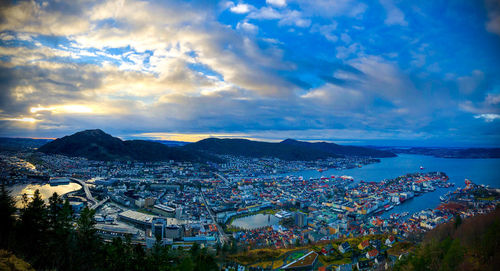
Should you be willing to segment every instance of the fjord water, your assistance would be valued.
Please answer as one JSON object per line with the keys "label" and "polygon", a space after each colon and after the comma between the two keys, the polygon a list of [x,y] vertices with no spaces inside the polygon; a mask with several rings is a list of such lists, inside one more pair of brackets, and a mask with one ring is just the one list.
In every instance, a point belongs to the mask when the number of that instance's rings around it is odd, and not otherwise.
{"label": "fjord water", "polygon": [[20,184],[7,188],[11,191],[11,195],[13,195],[16,202],[16,207],[21,208],[23,207],[22,198],[22,194],[27,194],[29,199],[33,197],[34,192],[38,189],[42,198],[47,204],[48,198],[52,196],[55,191],[59,195],[63,195],[81,189],[80,185],[74,182],[67,184],[56,185],[44,184]]}
{"label": "fjord water", "polygon": [[[302,176],[305,178],[318,178],[322,176],[329,177],[333,175],[337,176],[342,175],[346,175],[354,177],[355,181],[377,182],[386,179],[394,178],[408,173],[441,171],[446,173],[449,177],[451,182],[453,182],[457,185],[463,185],[465,178],[469,179],[475,183],[480,184],[489,185],[493,187],[500,187],[500,159],[462,159],[440,158],[429,156],[417,155],[399,154],[398,157],[386,158],[380,158],[381,162],[367,165],[360,168],[346,169],[339,170],[331,169],[321,172],[314,170],[309,170],[283,174],[281,176],[291,175],[298,176]],[[420,165],[424,168],[422,171]]]}
{"label": "fjord water", "polygon": [[[357,182],[362,180],[368,182],[377,182],[386,179],[394,178],[408,173],[441,171],[447,174],[451,182],[457,186],[446,189],[436,188],[436,190],[411,199],[394,208],[389,212],[384,213],[382,217],[385,217],[394,212],[402,212],[407,211],[411,213],[425,209],[437,207],[440,202],[439,197],[450,190],[465,186],[464,181],[466,178],[477,184],[489,185],[491,187],[500,188],[500,159],[462,159],[440,158],[429,156],[417,155],[399,154],[398,157],[388,158],[382,158],[380,163],[369,164],[360,168],[347,169],[339,170],[331,169],[321,172],[313,170],[302,171],[284,174],[282,176],[290,175],[299,176],[303,176],[307,181],[310,177],[317,178],[322,176],[326,177],[344,175],[352,176]],[[424,167],[421,171],[420,166]]]}

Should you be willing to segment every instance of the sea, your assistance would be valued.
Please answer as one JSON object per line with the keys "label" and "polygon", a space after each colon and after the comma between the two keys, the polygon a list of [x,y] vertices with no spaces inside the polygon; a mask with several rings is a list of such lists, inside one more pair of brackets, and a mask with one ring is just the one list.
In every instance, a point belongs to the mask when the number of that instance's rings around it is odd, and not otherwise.
{"label": "sea", "polygon": [[449,182],[455,183],[455,187],[447,188],[436,188],[436,190],[411,199],[405,202],[389,211],[382,214],[382,218],[388,217],[392,213],[400,213],[406,211],[412,213],[427,209],[432,209],[436,207],[440,204],[439,196],[443,195],[449,191],[454,190],[458,187],[465,187],[464,180],[468,179],[477,184],[481,184],[488,185],[495,188],[500,188],[500,159],[470,159],[440,158],[429,156],[405,154],[400,154],[396,157],[386,158],[380,158],[381,162],[367,165],[360,168],[346,169],[331,169],[320,172],[316,170],[309,170],[285,173],[278,176],[302,176],[304,179],[326,177],[343,175],[352,176],[356,182],[362,181],[371,182],[377,182],[386,179],[390,179],[410,173],[421,172],[433,172],[438,171],[446,173],[449,178]]}

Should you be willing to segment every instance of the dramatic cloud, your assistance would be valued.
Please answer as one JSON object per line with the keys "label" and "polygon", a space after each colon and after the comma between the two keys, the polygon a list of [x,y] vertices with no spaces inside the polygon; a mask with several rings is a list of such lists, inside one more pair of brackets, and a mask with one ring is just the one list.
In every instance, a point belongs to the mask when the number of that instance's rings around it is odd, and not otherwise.
{"label": "dramatic cloud", "polygon": [[371,2],[351,0],[327,1],[278,0],[256,1],[185,1],[107,0],[78,0],[74,1],[15,1],[0,8],[0,136],[29,136],[54,137],[89,128],[100,128],[123,137],[142,137],[196,140],[208,135],[276,140],[291,137],[301,139],[350,140],[368,144],[370,140],[424,140],[430,144],[446,141],[450,144],[493,145],[499,143],[500,107],[499,35],[498,26],[498,2],[488,0],[484,3],[410,3],[394,0]]}

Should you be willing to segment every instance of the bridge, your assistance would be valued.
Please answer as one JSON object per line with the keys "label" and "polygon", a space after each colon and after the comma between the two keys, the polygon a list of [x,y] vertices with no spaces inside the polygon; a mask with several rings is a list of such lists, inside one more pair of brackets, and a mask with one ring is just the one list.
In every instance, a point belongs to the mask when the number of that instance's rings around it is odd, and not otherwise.
{"label": "bridge", "polygon": [[89,208],[92,209],[96,209],[98,208],[110,198],[108,197],[98,202],[92,195],[88,186],[84,181],[76,178],[70,177],[69,180],[74,182],[80,184],[84,190],[85,194],[89,204]]}

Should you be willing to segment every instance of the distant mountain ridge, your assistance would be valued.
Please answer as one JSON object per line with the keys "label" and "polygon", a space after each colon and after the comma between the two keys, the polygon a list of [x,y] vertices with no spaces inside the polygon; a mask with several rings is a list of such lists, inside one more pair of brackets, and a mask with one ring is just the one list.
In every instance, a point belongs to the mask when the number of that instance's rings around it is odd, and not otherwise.
{"label": "distant mountain ridge", "polygon": [[420,155],[424,155],[442,158],[483,159],[496,158],[500,158],[500,148],[450,148],[428,147],[413,147],[409,148],[393,147],[385,147],[385,149],[395,153],[410,154]]}
{"label": "distant mountain ridge", "polygon": [[173,160],[180,161],[195,161],[218,160],[218,159],[209,155],[191,151],[189,152],[177,147],[169,147],[161,143],[142,140],[128,140],[124,141],[108,134],[99,129],[78,132],[72,135],[59,138],[40,147],[38,151],[48,154],[60,154],[73,157],[84,157],[91,160],[106,161],[118,160],[157,161]]}
{"label": "distant mountain ridge", "polygon": [[35,149],[47,143],[48,142],[52,141],[52,139],[45,139],[23,138],[16,138],[0,137],[0,151],[18,151]]}
{"label": "distant mountain ridge", "polygon": [[329,154],[329,153],[300,146],[296,146],[277,143],[262,142],[243,139],[230,139],[209,138],[187,145],[182,148],[193,150],[223,155],[230,155],[250,157],[260,158],[261,157],[273,157],[285,160],[311,160],[324,159],[330,157],[341,157],[341,156]]}
{"label": "distant mountain ridge", "polygon": [[60,154],[73,157],[84,157],[92,160],[109,161],[117,160],[158,161],[168,160],[202,162],[207,161],[218,162],[222,160],[213,155],[229,155],[259,158],[268,157],[291,161],[296,160],[310,161],[319,159],[336,158],[351,156],[380,158],[385,157],[392,157],[396,155],[388,151],[352,146],[345,146],[324,142],[313,143],[288,139],[278,143],[263,142],[244,139],[229,139],[207,138],[194,143],[190,143],[183,146],[168,146],[162,143],[145,140],[122,140],[106,133],[99,129],[83,131],[51,141],[40,147],[38,151],[48,154]]}
{"label": "distant mountain ridge", "polygon": [[312,143],[290,139],[277,143],[262,142],[243,139],[228,139],[208,138],[185,146],[182,148],[217,154],[234,155],[252,157],[276,157],[285,160],[309,160],[324,159],[329,157],[336,158],[348,156],[371,157],[375,158],[390,157],[397,156],[391,152],[362,147],[352,146],[345,146],[324,142]]}
{"label": "distant mountain ridge", "polygon": [[315,142],[315,143],[300,141],[292,139],[287,139],[279,143],[281,144],[285,144],[306,147],[316,149],[325,152],[337,155],[348,156],[372,157],[376,158],[395,157],[396,155],[389,151],[379,150],[366,147],[355,146],[343,145],[339,145],[334,143],[322,142]]}

